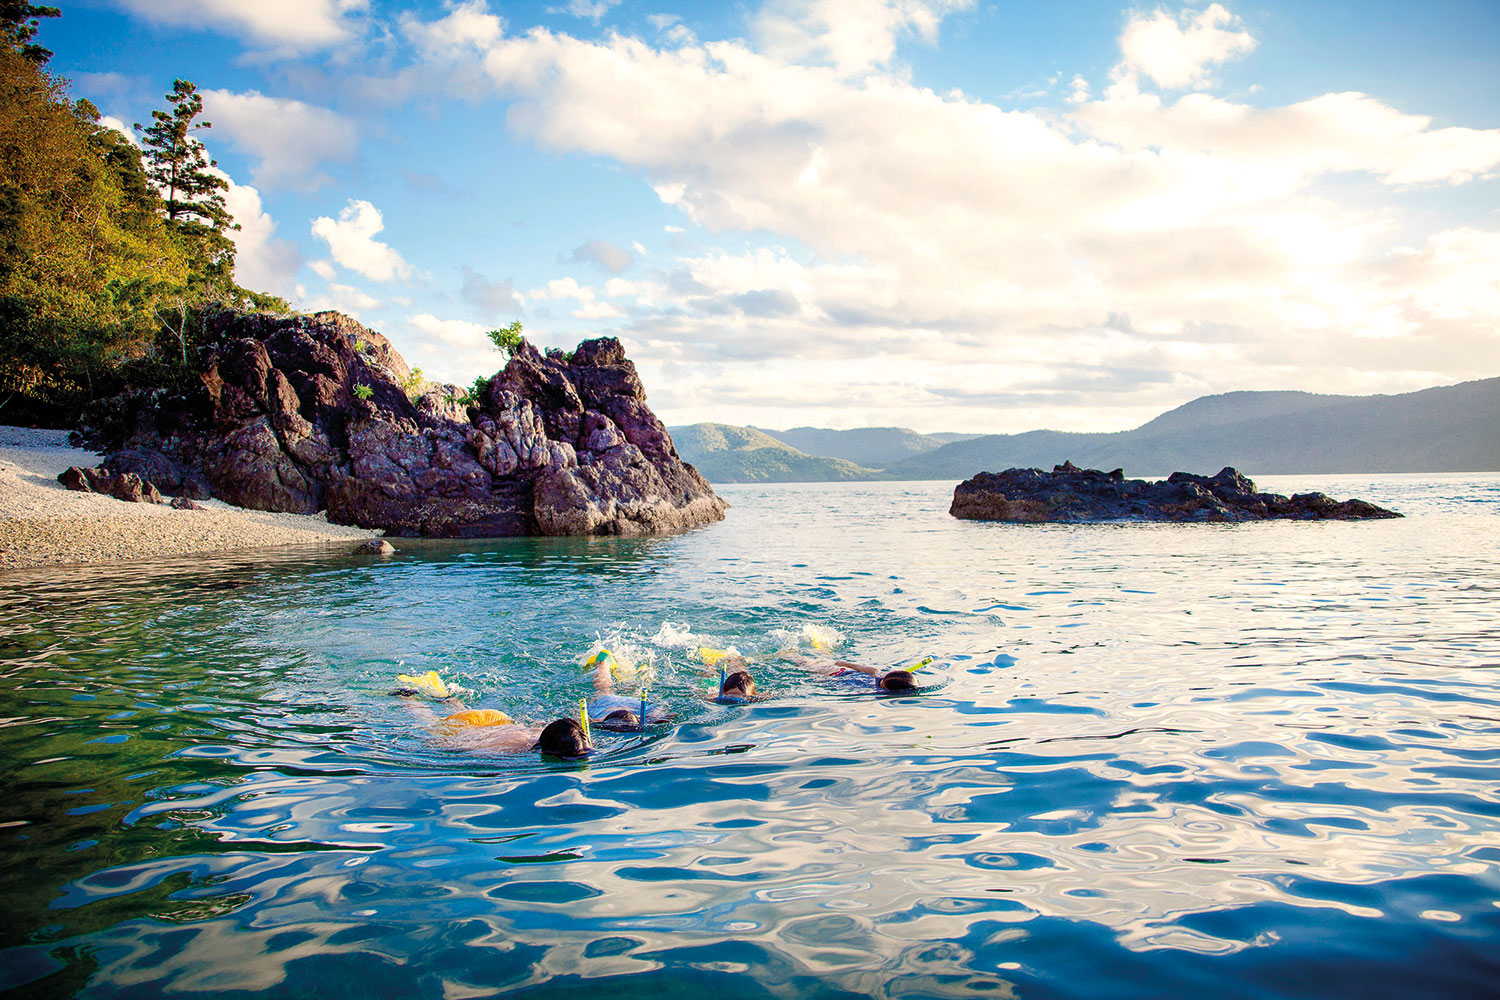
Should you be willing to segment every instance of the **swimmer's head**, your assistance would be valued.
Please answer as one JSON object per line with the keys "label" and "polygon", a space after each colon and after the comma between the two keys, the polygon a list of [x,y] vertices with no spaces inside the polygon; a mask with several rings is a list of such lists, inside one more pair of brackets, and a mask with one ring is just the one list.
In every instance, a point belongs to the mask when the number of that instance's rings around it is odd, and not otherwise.
{"label": "swimmer's head", "polygon": [[725,676],[719,692],[719,697],[750,699],[756,694],[756,684],[747,670],[738,670]]}
{"label": "swimmer's head", "polygon": [[570,718],[562,718],[549,723],[542,731],[533,749],[547,755],[561,757],[580,757],[589,753],[594,749],[578,722]]}
{"label": "swimmer's head", "polygon": [[606,729],[621,731],[633,731],[641,728],[639,716],[635,713],[627,709],[620,708],[611,711],[605,717],[594,724]]}
{"label": "swimmer's head", "polygon": [[881,676],[877,682],[880,689],[890,692],[903,693],[909,693],[917,691],[917,686],[911,672],[903,670],[893,670]]}

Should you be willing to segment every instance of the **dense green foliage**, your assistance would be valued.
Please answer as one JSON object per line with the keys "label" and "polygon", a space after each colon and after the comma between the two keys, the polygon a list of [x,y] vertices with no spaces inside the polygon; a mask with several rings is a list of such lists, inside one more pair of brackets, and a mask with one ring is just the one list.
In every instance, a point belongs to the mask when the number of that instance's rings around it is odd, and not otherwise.
{"label": "dense green foliage", "polygon": [[42,18],[60,17],[60,10],[55,7],[31,4],[20,0],[0,0],[0,44],[17,52],[37,65],[45,64],[52,56],[52,52],[34,41]]}
{"label": "dense green foliage", "polygon": [[[66,81],[45,70],[47,51],[35,43],[35,20],[55,10],[0,0],[0,421],[67,425],[86,402],[131,386],[169,385],[186,375],[190,353],[200,333],[203,307],[217,303],[286,309],[285,302],[240,289],[233,281],[233,245],[224,233],[233,225],[222,202],[223,179],[208,173],[201,146],[191,135],[201,104],[192,85],[180,80],[169,98],[175,111],[154,113],[160,133],[147,132],[148,157],[122,134],[99,124],[99,111],[86,100],[70,101]],[[165,200],[158,186],[173,156],[180,181]]]}
{"label": "dense green foliage", "polygon": [[513,321],[508,327],[488,331],[487,335],[497,350],[501,350],[509,357],[514,356],[515,352],[523,341],[522,326],[519,321]]}

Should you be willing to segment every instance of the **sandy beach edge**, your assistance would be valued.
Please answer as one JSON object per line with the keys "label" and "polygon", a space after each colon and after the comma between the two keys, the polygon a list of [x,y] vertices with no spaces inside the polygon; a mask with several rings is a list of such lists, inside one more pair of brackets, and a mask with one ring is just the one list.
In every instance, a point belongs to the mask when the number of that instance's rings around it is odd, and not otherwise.
{"label": "sandy beach edge", "polygon": [[360,541],[380,536],[380,532],[328,523],[322,516],[263,512],[234,507],[217,500],[201,501],[204,510],[178,510],[165,505],[123,502],[108,496],[70,491],[57,482],[57,475],[73,465],[92,467],[100,463],[100,455],[68,446],[67,431],[0,426],[0,573],[21,568],[112,563],[279,546],[353,546]]}

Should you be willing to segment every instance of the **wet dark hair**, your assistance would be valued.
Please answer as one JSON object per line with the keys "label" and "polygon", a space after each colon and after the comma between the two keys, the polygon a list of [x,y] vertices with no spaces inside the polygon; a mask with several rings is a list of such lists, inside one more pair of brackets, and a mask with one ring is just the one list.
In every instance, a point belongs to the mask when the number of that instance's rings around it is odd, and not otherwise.
{"label": "wet dark hair", "polygon": [[640,720],[637,714],[627,709],[618,708],[611,711],[596,724],[602,728],[616,730],[635,730],[640,728]]}
{"label": "wet dark hair", "polygon": [[549,723],[542,731],[534,748],[547,755],[562,757],[578,757],[586,754],[593,749],[580,724],[571,718],[562,718]]}
{"label": "wet dark hair", "polygon": [[881,676],[879,680],[879,687],[886,691],[901,692],[914,692],[918,689],[913,676],[908,670],[893,670]]}
{"label": "wet dark hair", "polygon": [[[726,676],[721,685],[720,696],[729,696],[752,697],[756,691],[756,686],[753,678],[748,671],[738,670]],[[731,695],[735,691],[739,691],[740,695]]]}

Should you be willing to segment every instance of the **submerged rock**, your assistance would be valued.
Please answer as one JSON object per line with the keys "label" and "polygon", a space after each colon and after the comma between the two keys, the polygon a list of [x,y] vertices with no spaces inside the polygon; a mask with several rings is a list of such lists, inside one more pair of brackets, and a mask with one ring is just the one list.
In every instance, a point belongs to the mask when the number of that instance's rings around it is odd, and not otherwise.
{"label": "submerged rock", "polygon": [[1320,492],[1290,496],[1257,492],[1253,482],[1228,466],[1212,477],[1176,472],[1163,481],[1127,480],[1120,469],[1108,473],[1078,468],[1067,461],[1049,473],[1038,469],[1010,469],[1000,473],[983,472],[957,486],[949,513],[958,518],[1020,522],[1076,522],[1110,520],[1223,522],[1274,519],[1357,519],[1401,517],[1397,513],[1360,500],[1336,501]]}
{"label": "submerged rock", "polygon": [[391,534],[455,537],[542,534],[644,534],[678,530],[722,519],[726,505],[692,466],[682,461],[664,427],[646,405],[644,387],[618,340],[603,338],[582,343],[572,356],[545,356],[524,341],[479,399],[464,404],[456,387],[440,386],[409,399],[410,370],[385,338],[338,313],[285,317],[225,311],[208,315],[196,386],[186,391],[131,394],[90,408],[79,435],[83,443],[107,452],[112,467],[145,474],[168,493],[202,499],[211,495],[245,508],[310,514],[326,508],[330,522],[384,529]]}

